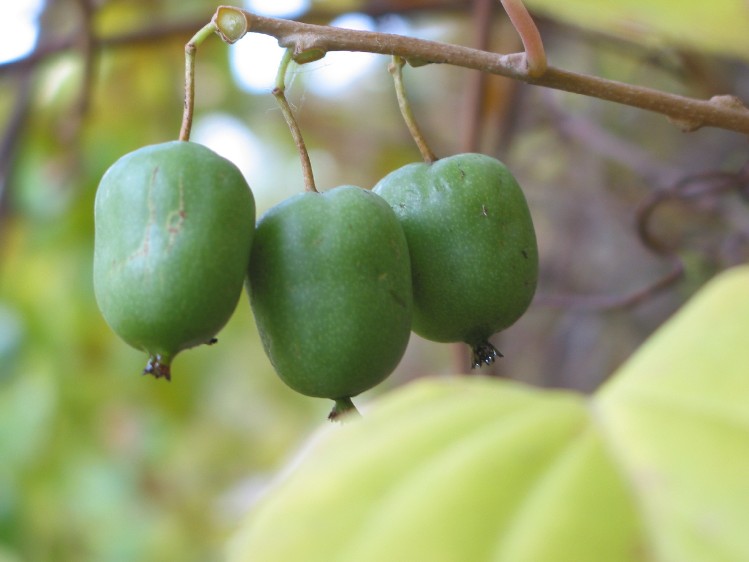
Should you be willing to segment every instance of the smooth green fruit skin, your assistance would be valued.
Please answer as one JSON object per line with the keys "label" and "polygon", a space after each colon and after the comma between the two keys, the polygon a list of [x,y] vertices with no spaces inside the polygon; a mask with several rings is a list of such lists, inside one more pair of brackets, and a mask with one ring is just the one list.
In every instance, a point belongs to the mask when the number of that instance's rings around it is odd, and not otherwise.
{"label": "smooth green fruit skin", "polygon": [[500,161],[482,154],[466,153],[442,159],[431,164],[421,163],[408,164],[384,177],[372,190],[390,203],[400,220],[408,241],[413,272],[414,302],[413,330],[424,338],[439,342],[466,342],[475,346],[493,334],[510,326],[526,311],[535,293],[538,274],[538,253],[535,233],[525,197],[515,179]]}
{"label": "smooth green fruit skin", "polygon": [[189,142],[174,141],[141,148],[124,156],[112,165],[102,178],[95,199],[94,285],[97,302],[106,321],[119,336],[132,346],[160,359],[167,365],[178,351],[209,341],[227,322],[241,295],[251,249],[255,218],[254,198],[242,174],[234,164],[201,145]]}
{"label": "smooth green fruit skin", "polygon": [[367,190],[352,186],[342,186],[323,193],[303,193],[288,199],[267,212],[258,222],[249,271],[249,293],[254,316],[266,351],[279,376],[288,386],[305,395],[335,399],[354,396],[376,385],[389,375],[401,359],[409,338],[412,309],[412,293],[409,257],[405,236],[395,214],[384,200]]}

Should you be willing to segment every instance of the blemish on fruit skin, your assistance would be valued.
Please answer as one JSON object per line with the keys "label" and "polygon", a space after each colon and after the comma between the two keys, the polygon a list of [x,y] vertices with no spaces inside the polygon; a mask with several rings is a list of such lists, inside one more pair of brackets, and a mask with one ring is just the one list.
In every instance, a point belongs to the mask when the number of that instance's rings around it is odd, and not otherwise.
{"label": "blemish on fruit skin", "polygon": [[153,199],[153,187],[159,172],[159,165],[153,169],[146,193],[146,199],[148,210],[148,219],[145,227],[142,241],[137,250],[133,252],[130,256],[121,262],[123,265],[139,257],[147,258],[150,250],[151,227],[156,223],[156,211]]}
{"label": "blemish on fruit skin", "polygon": [[488,210],[486,206],[482,204],[482,215],[486,217],[488,216]]}
{"label": "blemish on fruit skin", "polygon": [[179,202],[178,209],[171,211],[167,217],[166,225],[169,236],[167,247],[167,251],[171,250],[177,236],[182,229],[186,216],[184,193],[184,185],[183,180],[180,176],[178,187],[179,193]]}
{"label": "blemish on fruit skin", "polygon": [[395,290],[391,289],[390,288],[389,292],[395,302],[400,306],[404,308],[407,308],[407,304],[404,300]]}
{"label": "blemish on fruit skin", "polygon": [[524,249],[522,249],[521,252],[524,258],[525,259],[529,259],[529,257],[527,251]]}

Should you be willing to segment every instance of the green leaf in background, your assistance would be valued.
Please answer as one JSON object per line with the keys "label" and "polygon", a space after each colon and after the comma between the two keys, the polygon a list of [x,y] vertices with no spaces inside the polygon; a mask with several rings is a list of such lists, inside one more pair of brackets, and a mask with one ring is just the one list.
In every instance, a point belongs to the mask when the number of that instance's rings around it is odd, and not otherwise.
{"label": "green leaf in background", "polygon": [[588,29],[622,37],[626,39],[659,47],[673,46],[749,59],[749,4],[743,0],[568,0],[562,2],[555,0],[527,0],[528,7],[536,13],[546,15]]}
{"label": "green leaf in background", "polygon": [[692,561],[749,559],[749,408],[749,266],[725,273],[711,283],[644,345],[603,390],[593,399],[570,393],[536,390],[505,381],[476,377],[425,379],[394,392],[367,411],[363,419],[330,429],[291,473],[270,490],[251,511],[230,544],[229,561],[345,560],[598,562],[623,560]]}
{"label": "green leaf in background", "polygon": [[[483,378],[431,380],[411,385],[365,414],[364,423],[352,423],[334,431],[287,483],[274,490],[246,522],[235,543],[231,560],[352,560],[477,561],[495,559],[519,560],[528,553],[563,552],[572,560],[592,560],[604,554],[606,560],[627,560],[619,553],[631,551],[638,537],[634,509],[613,466],[603,453],[599,439],[588,429],[588,416],[584,401],[573,394],[540,392]],[[569,532],[585,530],[586,541],[569,541]],[[610,527],[598,514],[603,510],[619,525]]]}
{"label": "green leaf in background", "polygon": [[749,560],[749,536],[746,531],[749,520],[749,268],[743,267],[724,274],[709,284],[677,316],[645,343],[635,356],[623,366],[600,392],[594,406],[604,434],[636,494],[660,560]]}

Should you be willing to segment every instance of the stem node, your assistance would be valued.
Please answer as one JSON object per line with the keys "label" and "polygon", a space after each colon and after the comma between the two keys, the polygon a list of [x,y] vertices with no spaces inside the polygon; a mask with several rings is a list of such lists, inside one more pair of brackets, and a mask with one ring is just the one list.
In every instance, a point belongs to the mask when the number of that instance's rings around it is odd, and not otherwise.
{"label": "stem node", "polygon": [[220,6],[215,13],[211,21],[215,26],[222,40],[229,44],[233,44],[244,36],[248,32],[249,24],[247,14],[241,10],[237,8],[229,6]]}

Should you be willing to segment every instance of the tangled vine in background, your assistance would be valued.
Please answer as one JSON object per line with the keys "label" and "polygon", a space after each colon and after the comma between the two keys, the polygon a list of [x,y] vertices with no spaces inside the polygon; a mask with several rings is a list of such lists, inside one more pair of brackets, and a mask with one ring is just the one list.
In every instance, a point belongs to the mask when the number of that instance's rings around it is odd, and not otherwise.
{"label": "tangled vine in background", "polygon": [[[721,216],[725,216],[725,211],[711,204],[718,198],[738,193],[744,202],[749,202],[749,161],[737,173],[713,172],[697,174],[683,177],[668,187],[654,191],[641,201],[635,213],[635,223],[639,239],[646,249],[668,263],[669,269],[664,275],[645,287],[624,295],[582,296],[559,296],[543,295],[538,299],[542,305],[554,307],[571,307],[584,309],[605,310],[633,307],[666,289],[671,287],[683,278],[685,273],[685,265],[680,253],[681,245],[678,241],[670,244],[658,237],[653,231],[656,212],[674,202],[685,203],[697,211],[714,212]],[[749,233],[743,233],[738,241],[741,246],[749,246]]]}

